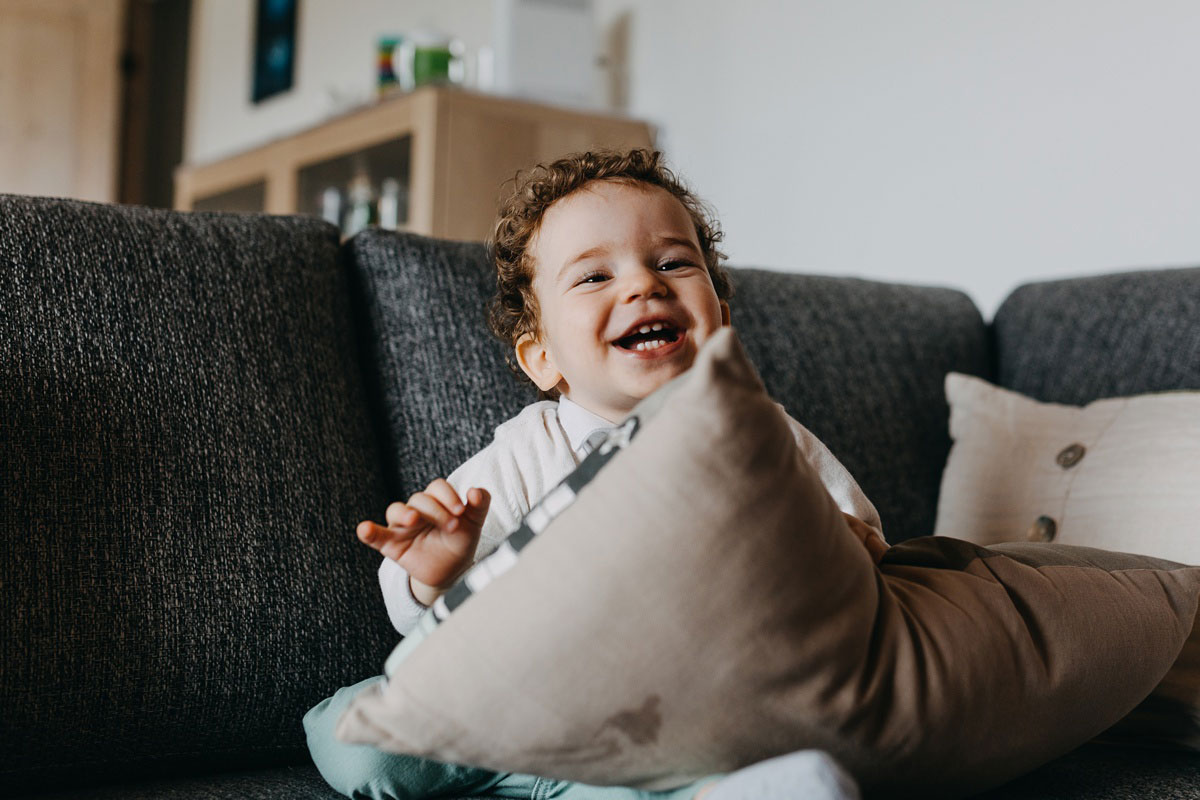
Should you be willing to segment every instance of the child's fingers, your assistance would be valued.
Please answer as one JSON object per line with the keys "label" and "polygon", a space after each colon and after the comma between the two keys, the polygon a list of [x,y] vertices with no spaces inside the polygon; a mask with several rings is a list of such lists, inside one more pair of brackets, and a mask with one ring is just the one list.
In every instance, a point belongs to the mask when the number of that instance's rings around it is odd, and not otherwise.
{"label": "child's fingers", "polygon": [[415,525],[419,522],[420,518],[419,514],[415,511],[409,508],[405,503],[399,502],[394,502],[387,507],[385,514],[385,518],[388,525],[395,527],[409,527]]}
{"label": "child's fingers", "polygon": [[485,520],[490,504],[490,494],[482,488],[472,488],[467,493],[467,506],[465,512],[461,515],[464,520],[470,522],[474,527],[481,528]]}
{"label": "child's fingers", "polygon": [[456,491],[445,479],[439,478],[430,483],[424,492],[435,499],[446,509],[455,516],[461,515],[465,509],[464,505]]}
{"label": "child's fingers", "polygon": [[385,527],[370,521],[364,521],[357,526],[356,532],[360,541],[374,549],[382,555],[395,561],[403,557],[411,546],[415,538],[415,531]]}
{"label": "child's fingers", "polygon": [[866,545],[868,552],[872,557],[875,563],[878,564],[886,553],[890,546],[880,535],[876,534],[866,540]]}
{"label": "child's fingers", "polygon": [[452,522],[457,522],[456,515],[452,514],[444,505],[431,495],[427,493],[417,493],[410,498],[407,505],[410,510],[415,511],[426,521],[444,530],[453,530]]}
{"label": "child's fingers", "polygon": [[851,531],[860,539],[875,562],[878,563],[889,547],[886,541],[878,530],[852,515],[842,511],[845,519]]}
{"label": "child's fingers", "polygon": [[391,529],[370,521],[363,521],[356,527],[356,533],[359,540],[376,550],[380,550],[386,545],[394,540],[396,532]]}

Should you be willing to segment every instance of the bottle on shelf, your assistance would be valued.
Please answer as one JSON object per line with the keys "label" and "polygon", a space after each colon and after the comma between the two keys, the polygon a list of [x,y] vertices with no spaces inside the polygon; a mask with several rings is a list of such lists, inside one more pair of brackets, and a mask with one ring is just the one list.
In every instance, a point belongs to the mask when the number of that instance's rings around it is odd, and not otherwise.
{"label": "bottle on shelf", "polygon": [[370,225],[378,221],[375,203],[374,191],[371,184],[369,176],[365,171],[358,171],[350,182],[347,193],[349,202],[349,206],[342,232],[345,237],[349,238]]}
{"label": "bottle on shelf", "polygon": [[389,230],[396,230],[400,225],[402,219],[401,210],[401,189],[400,182],[394,178],[386,178],[382,181],[378,207],[379,227]]}
{"label": "bottle on shelf", "polygon": [[320,199],[321,217],[326,221],[340,227],[341,225],[342,203],[342,194],[340,190],[333,186],[329,186],[322,191]]}

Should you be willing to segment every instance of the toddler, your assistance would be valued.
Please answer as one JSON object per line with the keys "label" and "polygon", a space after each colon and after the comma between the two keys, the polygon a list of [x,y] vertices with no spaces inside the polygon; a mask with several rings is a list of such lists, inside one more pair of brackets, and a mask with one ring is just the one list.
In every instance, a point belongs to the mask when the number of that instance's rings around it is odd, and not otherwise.
{"label": "toddler", "polygon": [[[388,615],[399,633],[408,635],[425,609],[518,526],[523,515],[581,461],[589,435],[619,423],[639,401],[688,368],[708,336],[729,323],[731,287],[716,246],[722,234],[700,201],[662,164],[659,152],[635,150],[625,153],[589,152],[537,167],[519,178],[517,189],[501,209],[492,248],[499,289],[489,319],[494,332],[512,346],[515,366],[537,386],[542,398],[496,429],[494,441],[445,479],[436,479],[423,491],[386,508],[386,526],[365,520],[357,527],[358,538],[384,555],[379,574]],[[304,720],[313,759],[332,786],[351,797],[394,798],[473,795],[574,800],[768,800],[773,797],[857,798],[852,781],[824,754],[806,750],[667,792],[591,786],[444,764],[336,741],[332,732],[347,704],[375,678],[342,690],[309,711]],[[837,459],[802,425],[788,417],[797,446],[818,472],[855,534],[878,562],[886,548],[875,509]]]}

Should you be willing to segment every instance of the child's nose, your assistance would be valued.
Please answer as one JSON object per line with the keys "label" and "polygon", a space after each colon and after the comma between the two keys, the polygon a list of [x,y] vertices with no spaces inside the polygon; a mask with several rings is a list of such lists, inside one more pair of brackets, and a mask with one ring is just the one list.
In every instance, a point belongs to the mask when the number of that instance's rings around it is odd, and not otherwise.
{"label": "child's nose", "polygon": [[638,269],[627,276],[623,286],[625,299],[628,301],[650,297],[662,297],[668,293],[668,286],[657,271],[652,269]]}

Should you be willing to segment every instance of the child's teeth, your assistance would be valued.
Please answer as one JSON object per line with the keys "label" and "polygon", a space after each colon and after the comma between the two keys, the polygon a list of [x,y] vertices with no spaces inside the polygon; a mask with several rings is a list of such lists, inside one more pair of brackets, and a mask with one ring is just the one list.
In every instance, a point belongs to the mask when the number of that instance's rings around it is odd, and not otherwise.
{"label": "child's teeth", "polygon": [[657,323],[652,326],[652,330],[654,331],[658,331],[662,330],[665,326],[661,323]]}
{"label": "child's teeth", "polygon": [[639,328],[639,333],[644,334],[651,332],[651,328],[647,325],[644,325]]}

